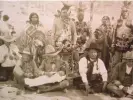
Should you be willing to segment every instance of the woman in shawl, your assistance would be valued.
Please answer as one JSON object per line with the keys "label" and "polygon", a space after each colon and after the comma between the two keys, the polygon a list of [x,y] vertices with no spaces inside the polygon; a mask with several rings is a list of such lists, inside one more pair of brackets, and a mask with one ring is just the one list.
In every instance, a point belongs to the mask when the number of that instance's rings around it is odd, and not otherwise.
{"label": "woman in shawl", "polygon": [[43,25],[39,22],[39,18],[38,14],[33,12],[34,13],[31,13],[29,17],[29,21],[27,21],[26,27],[22,33],[22,35],[18,41],[16,42],[18,42],[20,47],[19,46],[20,50],[23,50],[25,47],[30,46],[31,46],[33,42],[33,38],[35,37],[35,33],[37,36],[37,33],[41,32],[39,33],[44,34],[45,33]]}

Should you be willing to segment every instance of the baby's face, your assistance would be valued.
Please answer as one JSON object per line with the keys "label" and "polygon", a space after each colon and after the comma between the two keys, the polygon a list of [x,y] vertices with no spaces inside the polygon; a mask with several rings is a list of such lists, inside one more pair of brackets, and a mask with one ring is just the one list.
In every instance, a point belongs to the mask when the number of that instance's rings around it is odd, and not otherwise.
{"label": "baby's face", "polygon": [[34,43],[36,47],[40,46],[44,46],[43,45],[42,41],[36,39],[35,41],[34,39]]}
{"label": "baby's face", "polygon": [[61,41],[57,41],[55,45],[58,47],[59,47],[63,44],[62,43]]}
{"label": "baby's face", "polygon": [[67,41],[66,40],[65,47],[70,47],[70,43],[71,42]]}
{"label": "baby's face", "polygon": [[65,74],[65,72],[64,71],[60,71],[58,72],[60,76],[64,76]]}

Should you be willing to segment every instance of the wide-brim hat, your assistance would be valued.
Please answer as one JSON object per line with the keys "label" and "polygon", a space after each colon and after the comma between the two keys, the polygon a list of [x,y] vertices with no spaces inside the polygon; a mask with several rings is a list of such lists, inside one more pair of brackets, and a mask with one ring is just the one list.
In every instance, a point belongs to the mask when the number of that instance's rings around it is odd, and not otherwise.
{"label": "wide-brim hat", "polygon": [[83,14],[86,9],[87,9],[85,5],[81,2],[78,3],[80,4],[76,7],[77,13],[78,14]]}
{"label": "wide-brim hat", "polygon": [[88,50],[94,49],[98,51],[99,52],[101,52],[101,50],[98,45],[97,43],[92,43],[87,47],[86,47],[85,51],[90,51]]}
{"label": "wide-brim hat", "polygon": [[[47,45],[45,49],[45,56],[54,56],[58,55],[61,51],[62,49],[56,51],[52,45]],[[62,46],[62,48],[63,48],[63,47]]]}
{"label": "wide-brim hat", "polygon": [[64,9],[69,10],[72,5],[70,4],[66,1],[62,1],[63,5],[62,9]]}
{"label": "wide-brim hat", "polygon": [[10,35],[6,35],[4,36],[0,36],[0,39],[7,42],[12,42],[16,40],[18,38],[15,36]]}
{"label": "wide-brim hat", "polygon": [[123,59],[132,60],[133,60],[133,51],[127,51],[127,52],[123,54]]}
{"label": "wide-brim hat", "polygon": [[130,5],[131,7],[131,1],[123,1],[123,5],[121,9],[122,9],[121,12],[123,13],[124,12],[128,12],[129,10]]}
{"label": "wide-brim hat", "polygon": [[34,55],[32,54],[29,47],[25,47],[27,48],[23,48],[25,49],[19,52],[21,54],[26,54],[32,56]]}
{"label": "wide-brim hat", "polygon": [[121,9],[121,13],[125,12],[129,12],[129,8],[125,7],[122,7]]}

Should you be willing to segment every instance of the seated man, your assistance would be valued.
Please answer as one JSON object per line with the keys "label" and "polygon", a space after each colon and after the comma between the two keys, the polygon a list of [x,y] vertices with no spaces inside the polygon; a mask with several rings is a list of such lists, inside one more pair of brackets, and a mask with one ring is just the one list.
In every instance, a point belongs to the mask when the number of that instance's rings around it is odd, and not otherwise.
{"label": "seated man", "polygon": [[21,85],[25,86],[26,85],[24,81],[25,78],[34,78],[39,76],[43,74],[43,72],[37,68],[36,64],[33,59],[33,56],[30,52],[29,48],[25,48],[23,52],[19,52],[22,54],[22,58],[18,61],[15,67],[13,72],[14,74],[14,76],[17,82]]}
{"label": "seated man", "polygon": [[[131,93],[133,96],[133,68],[132,69],[133,65],[133,51],[129,51],[123,55],[123,61],[119,63],[115,66],[114,71],[112,71],[112,76],[110,82],[107,86],[107,89],[111,92],[116,96],[118,97],[122,97],[126,96],[128,97],[130,96],[131,98]],[[133,97],[132,95],[132,99]]]}
{"label": "seated man", "polygon": [[86,48],[86,56],[81,58],[79,62],[79,72],[83,82],[84,83],[87,94],[90,93],[98,92],[96,93],[102,92],[102,90],[104,91],[106,87],[107,81],[107,71],[103,62],[100,58],[99,60],[98,53],[100,50],[98,49],[96,44],[92,43],[89,48]]}
{"label": "seated man", "polygon": [[36,87],[37,85],[38,89],[37,93],[48,92],[48,91],[52,91],[60,89],[63,89],[67,87],[68,85],[69,87],[69,83],[66,79],[68,71],[67,70],[67,63],[60,59],[61,58],[57,55],[55,54],[59,51],[55,52],[53,47],[48,45],[47,47],[46,45],[46,53],[47,54],[43,55],[43,59],[42,63],[39,68],[40,69],[45,73],[41,76],[37,78],[31,79],[25,79],[26,84],[30,86],[31,87]]}

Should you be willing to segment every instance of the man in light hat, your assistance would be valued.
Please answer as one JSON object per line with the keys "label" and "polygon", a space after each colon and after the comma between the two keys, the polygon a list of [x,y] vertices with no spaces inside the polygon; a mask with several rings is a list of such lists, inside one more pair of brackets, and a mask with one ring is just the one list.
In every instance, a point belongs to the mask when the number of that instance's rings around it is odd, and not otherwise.
{"label": "man in light hat", "polygon": [[84,83],[87,94],[96,92],[100,93],[98,92],[102,92],[102,90],[105,91],[107,83],[107,71],[103,61],[98,57],[98,54],[100,50],[97,46],[97,44],[93,43],[91,43],[88,49],[87,47],[85,51],[86,53],[86,55],[80,59],[79,64],[79,72],[83,83]]}
{"label": "man in light hat", "polygon": [[123,56],[123,61],[117,64],[112,72],[112,76],[110,81],[108,85],[107,84],[107,89],[112,93],[114,94],[112,95],[119,97],[123,97],[125,96],[133,98],[133,51],[130,51],[126,52]]}
{"label": "man in light hat", "polygon": [[8,80],[10,76],[12,79],[13,77],[12,73],[17,61],[19,60],[20,56],[18,47],[13,43],[16,39],[17,38],[10,35],[6,35],[8,36],[0,36],[0,39],[4,41],[4,44],[0,46],[0,61],[1,67],[3,71],[4,74],[5,72],[5,80]]}
{"label": "man in light hat", "polygon": [[[67,67],[65,62],[61,60],[58,54],[58,50],[56,53],[55,51],[53,47],[54,46],[48,45],[46,47],[45,54],[43,55],[43,59],[42,63],[39,68],[39,70],[40,68],[42,72],[43,70],[44,74],[42,76],[33,78],[34,79],[25,79],[25,83],[31,87],[36,87],[37,85],[38,89],[37,93],[46,92],[52,91],[60,89],[62,89],[66,88],[69,84],[70,83],[66,80],[65,79],[66,75],[66,71]],[[42,81],[39,81],[40,80]]]}
{"label": "man in light hat", "polygon": [[17,63],[15,67],[13,72],[16,80],[19,84],[25,87],[26,85],[24,81],[25,78],[32,78],[30,79],[35,78],[43,74],[43,72],[37,68],[35,61],[33,59],[33,55],[32,55],[29,47],[25,47],[27,48],[23,48],[25,49],[19,53],[23,56],[21,58]]}

